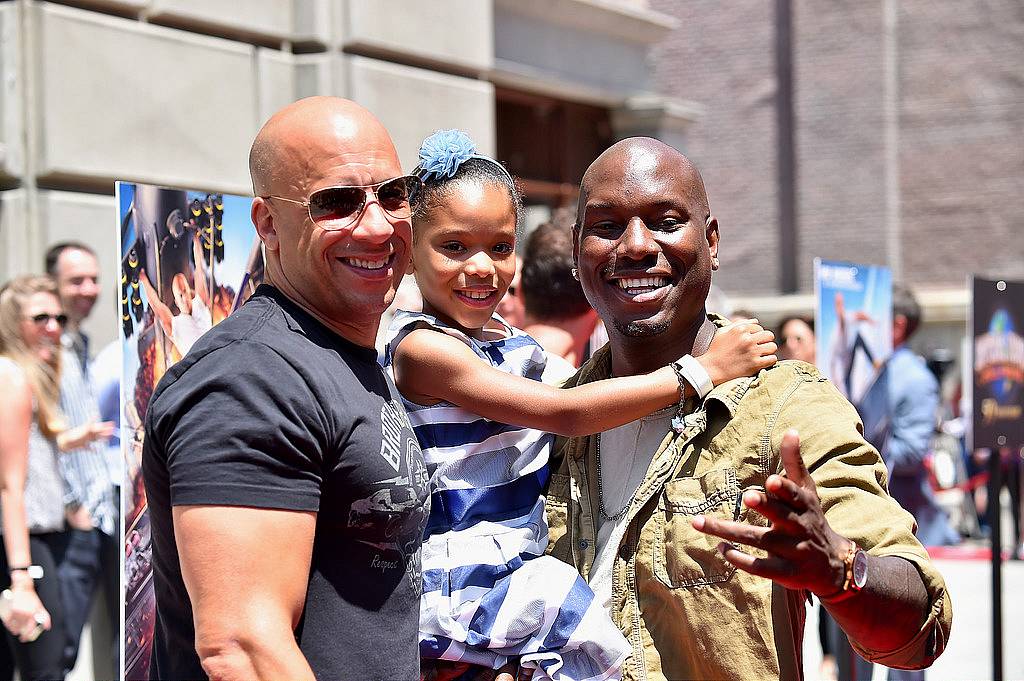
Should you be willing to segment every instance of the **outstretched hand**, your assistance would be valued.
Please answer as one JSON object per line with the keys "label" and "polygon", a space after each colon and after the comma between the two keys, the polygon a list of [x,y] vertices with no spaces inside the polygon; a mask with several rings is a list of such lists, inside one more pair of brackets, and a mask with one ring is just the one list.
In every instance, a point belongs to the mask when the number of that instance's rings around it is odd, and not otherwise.
{"label": "outstretched hand", "polygon": [[697,358],[708,373],[714,385],[718,385],[729,380],[746,376],[751,376],[763,369],[773,366],[778,360],[776,355],[777,347],[772,332],[763,328],[756,319],[739,321],[718,331],[713,339],[707,352]]}
{"label": "outstretched hand", "polygon": [[[783,437],[780,453],[785,475],[772,475],[765,481],[766,492],[750,490],[743,493],[743,503],[769,520],[769,528],[697,515],[691,522],[696,530],[725,539],[718,547],[724,558],[739,569],[766,578],[794,590],[806,589],[819,596],[829,597],[840,591],[845,575],[845,558],[851,542],[832,530],[824,516],[815,485],[800,454],[799,436],[795,430],[790,430]],[[755,557],[739,548],[736,544],[758,548],[766,552],[768,557]]]}

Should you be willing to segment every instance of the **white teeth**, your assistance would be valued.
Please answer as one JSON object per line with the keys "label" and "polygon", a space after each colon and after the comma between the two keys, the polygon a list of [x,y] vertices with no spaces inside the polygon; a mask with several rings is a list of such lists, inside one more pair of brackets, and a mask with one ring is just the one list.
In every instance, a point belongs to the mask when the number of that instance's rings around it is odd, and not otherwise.
{"label": "white teeth", "polygon": [[488,298],[492,293],[489,291],[461,291],[460,293],[465,296],[472,299],[481,300]]}
{"label": "white teeth", "polygon": [[367,260],[352,258],[345,258],[344,260],[348,263],[356,267],[373,270],[380,269],[387,265],[388,259],[376,260]]}
{"label": "white teeth", "polygon": [[618,286],[625,290],[640,288],[658,288],[667,285],[669,281],[667,277],[645,277],[641,278],[626,278],[617,280]]}

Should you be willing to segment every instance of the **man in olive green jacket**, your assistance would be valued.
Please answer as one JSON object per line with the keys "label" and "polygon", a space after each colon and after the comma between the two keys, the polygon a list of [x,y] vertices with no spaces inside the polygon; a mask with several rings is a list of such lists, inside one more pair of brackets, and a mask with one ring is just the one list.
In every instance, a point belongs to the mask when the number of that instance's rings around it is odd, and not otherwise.
{"label": "man in olive green jacket", "polygon": [[[944,650],[951,624],[951,605],[942,579],[913,535],[914,521],[886,492],[886,469],[877,452],[863,439],[855,410],[811,365],[784,361],[772,369],[715,387],[699,399],[600,435],[559,441],[548,498],[552,554],[576,566],[634,647],[624,671],[626,679],[723,679],[802,678],[801,651],[806,602],[811,594],[819,597],[862,656],[890,667],[923,668]],[[718,267],[718,228],[697,169],[677,151],[651,138],[628,138],[598,157],[584,176],[575,231],[575,255],[582,286],[608,328],[610,342],[570,380],[570,385],[651,371],[687,355],[701,355],[724,320],[707,316],[705,307],[712,271]]]}

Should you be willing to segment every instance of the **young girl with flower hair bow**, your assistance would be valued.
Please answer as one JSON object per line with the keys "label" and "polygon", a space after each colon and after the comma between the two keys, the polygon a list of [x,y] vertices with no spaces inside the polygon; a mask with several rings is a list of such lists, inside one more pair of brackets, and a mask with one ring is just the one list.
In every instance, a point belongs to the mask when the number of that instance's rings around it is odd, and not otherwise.
{"label": "young girl with flower hair bow", "polygon": [[[548,539],[543,503],[553,434],[571,436],[603,432],[680,402],[695,390],[670,366],[646,375],[611,379],[560,391],[539,381],[546,362],[542,348],[527,334],[506,324],[494,311],[516,273],[515,245],[523,214],[522,198],[512,177],[499,162],[477,153],[470,138],[458,130],[436,132],[423,142],[416,174],[425,182],[413,223],[414,238],[410,268],[423,296],[423,312],[400,311],[391,324],[385,362],[402,394],[431,476],[431,510],[424,539],[420,637],[421,657],[499,668],[511,662],[533,671],[533,679],[618,679],[631,648],[575,568],[544,554]],[[749,374],[774,363],[772,335],[753,323],[724,329],[698,361],[714,384]]]}

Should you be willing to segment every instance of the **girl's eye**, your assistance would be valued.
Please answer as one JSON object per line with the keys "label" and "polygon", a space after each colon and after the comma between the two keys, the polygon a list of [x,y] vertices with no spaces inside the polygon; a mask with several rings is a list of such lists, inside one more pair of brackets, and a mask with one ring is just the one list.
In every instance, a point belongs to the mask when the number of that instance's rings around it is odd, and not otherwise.
{"label": "girl's eye", "polygon": [[503,254],[509,254],[513,252],[514,248],[511,244],[507,243],[500,243],[495,245],[493,249],[496,253]]}
{"label": "girl's eye", "polygon": [[459,253],[463,252],[466,248],[459,242],[453,241],[443,243],[441,248],[452,253]]}

